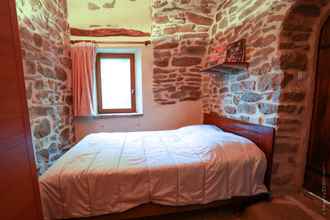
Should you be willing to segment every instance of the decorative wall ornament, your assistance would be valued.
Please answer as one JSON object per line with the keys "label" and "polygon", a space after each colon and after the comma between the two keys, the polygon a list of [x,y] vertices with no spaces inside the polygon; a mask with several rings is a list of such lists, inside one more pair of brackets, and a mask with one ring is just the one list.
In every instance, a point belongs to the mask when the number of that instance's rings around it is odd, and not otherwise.
{"label": "decorative wall ornament", "polygon": [[245,56],[246,40],[244,39],[242,39],[228,45],[226,53],[226,56],[225,63],[241,63],[245,62]]}

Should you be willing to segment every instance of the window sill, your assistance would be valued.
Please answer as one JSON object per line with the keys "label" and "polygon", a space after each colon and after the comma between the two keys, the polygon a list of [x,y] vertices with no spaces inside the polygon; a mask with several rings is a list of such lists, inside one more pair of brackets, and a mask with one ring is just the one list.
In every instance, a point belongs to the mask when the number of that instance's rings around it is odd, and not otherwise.
{"label": "window sill", "polygon": [[123,117],[137,117],[145,115],[142,113],[111,113],[109,114],[98,114],[94,116],[92,117],[94,118],[98,118],[96,119],[103,118],[108,118]]}

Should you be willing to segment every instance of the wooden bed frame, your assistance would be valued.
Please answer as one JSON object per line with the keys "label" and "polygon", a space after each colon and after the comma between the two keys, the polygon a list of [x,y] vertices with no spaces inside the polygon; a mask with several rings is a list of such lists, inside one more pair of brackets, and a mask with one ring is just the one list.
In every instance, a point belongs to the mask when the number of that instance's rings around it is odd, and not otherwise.
{"label": "wooden bed frame", "polygon": [[[267,168],[265,176],[264,183],[269,190],[270,190],[272,168],[273,154],[274,130],[273,128],[262,126],[228,118],[220,117],[215,113],[214,113],[204,115],[204,124],[210,124],[215,125],[227,132],[230,132],[247,138],[252,141],[265,153],[267,160]],[[250,203],[270,198],[270,193],[266,193],[250,197],[238,197],[227,200],[222,200],[203,205],[194,205],[174,207],[175,206],[167,206],[150,203],[139,206],[122,213],[116,213],[102,216],[85,218],[71,219],[74,220],[113,220],[130,219],[146,217],[157,216],[190,211],[211,208],[228,205],[244,206]]]}
{"label": "wooden bed frame", "polygon": [[264,183],[270,191],[273,159],[273,148],[275,133],[275,129],[273,128],[255,124],[253,124],[241,121],[218,116],[215,112],[210,114],[204,114],[204,124],[212,124],[217,126],[227,132],[230,132],[246,138],[254,142],[264,153],[267,159],[267,168],[265,176]]}

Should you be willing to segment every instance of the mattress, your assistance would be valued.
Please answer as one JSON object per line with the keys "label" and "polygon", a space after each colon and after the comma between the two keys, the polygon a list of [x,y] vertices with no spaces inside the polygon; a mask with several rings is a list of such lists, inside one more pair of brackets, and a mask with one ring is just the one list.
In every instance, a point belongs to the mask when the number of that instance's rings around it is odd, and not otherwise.
{"label": "mattress", "polygon": [[182,206],[196,204],[206,204],[218,200],[223,200],[238,196],[251,196],[268,191],[263,183],[266,167],[266,158],[262,151],[252,142],[244,138],[231,133],[227,133],[212,125],[196,125],[173,130],[150,132],[109,133],[99,133],[88,135],[62,157],[44,174],[40,178],[40,187],[41,197],[45,219],[59,219],[95,216],[121,212],[146,203],[153,203],[171,206]]}

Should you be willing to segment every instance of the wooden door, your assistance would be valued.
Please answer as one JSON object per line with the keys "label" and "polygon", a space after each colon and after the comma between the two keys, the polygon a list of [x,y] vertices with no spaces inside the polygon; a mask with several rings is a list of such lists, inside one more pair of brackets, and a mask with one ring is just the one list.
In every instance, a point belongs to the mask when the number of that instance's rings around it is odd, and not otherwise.
{"label": "wooden door", "polygon": [[[319,196],[330,201],[330,127],[330,17],[322,29],[319,50],[318,63],[316,77],[316,84],[314,102],[314,108],[312,120],[312,125],[306,170],[305,179],[305,188],[310,191]],[[325,186],[327,186],[327,190],[322,192]]]}
{"label": "wooden door", "polygon": [[20,42],[19,40],[15,1],[11,0],[0,0],[0,24],[1,28],[0,35],[0,60],[1,64],[0,69],[0,220],[40,220],[42,219],[37,177],[33,151],[32,146],[27,107],[22,66]]}

